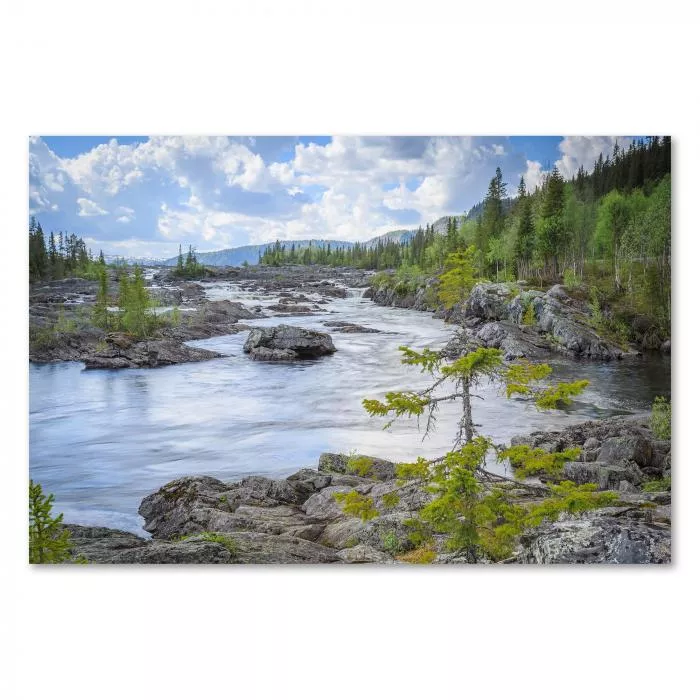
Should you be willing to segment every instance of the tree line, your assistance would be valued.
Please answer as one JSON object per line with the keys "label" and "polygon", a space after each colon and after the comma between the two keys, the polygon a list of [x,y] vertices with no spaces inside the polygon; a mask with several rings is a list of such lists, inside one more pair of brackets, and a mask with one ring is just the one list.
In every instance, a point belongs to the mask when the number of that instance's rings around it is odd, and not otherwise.
{"label": "tree line", "polygon": [[47,242],[41,224],[32,216],[29,223],[29,276],[31,281],[61,279],[69,276],[73,276],[97,279],[98,271],[98,265],[104,265],[105,261],[101,249],[96,260],[82,238],[73,233],[69,234],[61,231],[57,235],[51,230]]}

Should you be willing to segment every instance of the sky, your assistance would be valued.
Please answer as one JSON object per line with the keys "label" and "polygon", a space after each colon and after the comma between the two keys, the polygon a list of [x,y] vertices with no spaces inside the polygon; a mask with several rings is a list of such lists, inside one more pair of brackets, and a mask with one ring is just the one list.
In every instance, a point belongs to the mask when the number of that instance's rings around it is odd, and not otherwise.
{"label": "sky", "polygon": [[566,178],[574,174],[580,166],[591,168],[599,153],[610,154],[616,141],[624,148],[632,139],[621,136],[477,136],[149,136],[32,136],[29,140],[29,214],[36,217],[45,231],[66,231],[82,236],[94,253],[140,257],[169,257],[191,244],[202,252],[244,245],[315,238],[362,241],[392,230],[418,227],[444,216],[463,213],[482,199],[496,168],[500,166],[510,194],[514,194],[522,175],[529,190],[533,190],[555,164]]}

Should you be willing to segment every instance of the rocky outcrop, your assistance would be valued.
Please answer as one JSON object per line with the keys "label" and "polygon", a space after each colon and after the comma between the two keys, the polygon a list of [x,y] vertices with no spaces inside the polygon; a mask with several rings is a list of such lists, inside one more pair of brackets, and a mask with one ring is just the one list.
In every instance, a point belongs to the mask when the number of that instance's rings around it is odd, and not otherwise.
{"label": "rocky outcrop", "polygon": [[[523,284],[503,283],[479,283],[474,286],[467,300],[451,309],[446,309],[435,303],[435,279],[414,291],[406,291],[386,284],[367,290],[365,295],[381,305],[436,311],[437,316],[468,329],[475,341],[480,345],[503,349],[506,359],[527,358],[539,358],[551,351],[574,357],[606,361],[622,358],[629,354],[636,354],[603,337],[593,326],[587,305],[570,298],[563,285],[555,285],[546,292],[524,289]],[[531,325],[525,325],[527,309],[532,309]]]}
{"label": "rocky outcrop", "polygon": [[256,360],[279,361],[289,361],[311,359],[334,353],[336,349],[329,334],[282,324],[276,327],[266,328],[256,328],[251,331],[244,345],[244,352],[250,354],[251,358]]}
{"label": "rocky outcrop", "polygon": [[626,417],[622,416],[596,421],[589,421],[571,426],[561,431],[552,432],[538,431],[526,436],[514,436],[511,441],[512,445],[524,444],[553,452],[575,447],[581,450],[579,460],[565,464],[563,477],[579,483],[597,482],[601,488],[610,488],[627,492],[638,492],[645,481],[655,480],[671,474],[670,460],[671,440],[659,440],[655,438],[649,425],[649,417]]}
{"label": "rocky outcrop", "polygon": [[669,525],[658,523],[644,523],[633,519],[599,514],[591,514],[582,518],[567,518],[542,526],[524,537],[522,550],[517,557],[518,563],[539,564],[662,564],[671,562],[671,530]]}
{"label": "rocky outcrop", "polygon": [[221,357],[219,353],[204,349],[191,347],[175,340],[159,340],[137,341],[124,334],[112,334],[106,338],[106,348],[96,351],[83,359],[86,369],[120,369],[146,367],[153,367],[199,361]]}

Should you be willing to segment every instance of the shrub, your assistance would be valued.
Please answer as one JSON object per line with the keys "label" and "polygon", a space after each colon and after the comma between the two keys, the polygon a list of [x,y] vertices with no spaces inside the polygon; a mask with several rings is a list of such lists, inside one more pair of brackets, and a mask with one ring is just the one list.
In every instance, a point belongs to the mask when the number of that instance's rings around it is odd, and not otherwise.
{"label": "shrub", "polygon": [[666,440],[671,439],[671,427],[672,423],[671,404],[665,397],[656,397],[652,409],[652,415],[650,423],[651,428],[656,438]]}
{"label": "shrub", "polygon": [[574,270],[569,268],[564,271],[563,276],[564,285],[569,289],[575,290],[581,287],[581,283]]}

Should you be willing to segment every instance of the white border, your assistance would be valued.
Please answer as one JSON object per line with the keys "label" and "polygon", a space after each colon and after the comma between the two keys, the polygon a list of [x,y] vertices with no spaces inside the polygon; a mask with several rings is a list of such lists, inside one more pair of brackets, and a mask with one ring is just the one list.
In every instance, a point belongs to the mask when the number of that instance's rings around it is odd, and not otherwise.
{"label": "white border", "polygon": [[[270,2],[35,2],[4,9],[0,32],[3,84],[0,177],[0,226],[4,236],[0,297],[3,314],[2,370],[3,524],[2,606],[0,683],[8,699],[205,697],[216,692],[243,698],[437,697],[483,693],[496,698],[687,697],[693,694],[698,622],[697,449],[692,450],[697,374],[692,336],[697,332],[698,198],[697,24],[679,2],[589,2],[585,4],[503,2],[485,8],[446,2]],[[40,570],[26,566],[26,467],[27,455],[26,270],[27,135],[45,133],[150,133],[452,133],[457,134],[670,133],[674,138],[674,566],[654,569],[568,568],[467,568],[394,570],[332,567],[247,569],[133,568]]]}

